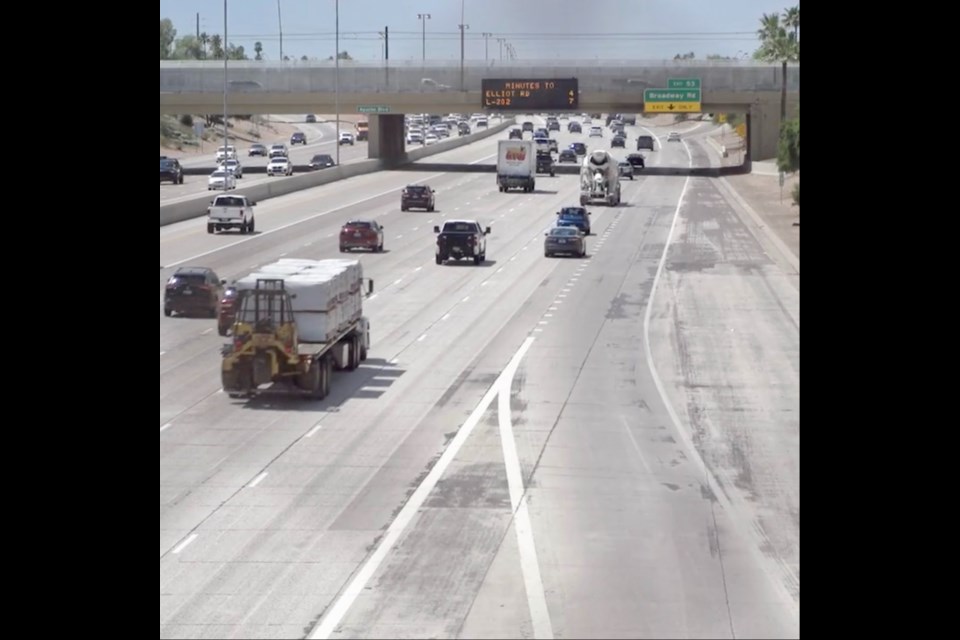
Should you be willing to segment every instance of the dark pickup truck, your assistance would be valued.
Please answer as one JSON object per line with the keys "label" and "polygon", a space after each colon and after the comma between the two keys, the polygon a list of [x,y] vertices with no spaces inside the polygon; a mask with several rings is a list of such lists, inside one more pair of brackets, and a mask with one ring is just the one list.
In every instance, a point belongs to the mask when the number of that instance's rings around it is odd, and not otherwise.
{"label": "dark pickup truck", "polygon": [[434,232],[438,234],[436,248],[436,264],[440,265],[451,259],[458,260],[472,258],[475,265],[479,265],[485,260],[486,244],[486,236],[491,233],[490,227],[483,228],[478,221],[462,220],[445,221],[442,229],[438,226],[434,226]]}
{"label": "dark pickup truck", "polygon": [[536,158],[536,173],[548,173],[551,177],[555,176],[555,171],[552,156],[549,152],[538,151]]}

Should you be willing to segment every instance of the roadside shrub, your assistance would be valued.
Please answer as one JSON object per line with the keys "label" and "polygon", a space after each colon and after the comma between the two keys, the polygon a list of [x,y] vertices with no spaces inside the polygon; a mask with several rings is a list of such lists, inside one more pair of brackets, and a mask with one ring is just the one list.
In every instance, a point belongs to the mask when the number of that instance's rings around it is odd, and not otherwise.
{"label": "roadside shrub", "polygon": [[188,114],[185,114],[180,116],[180,123],[187,127],[192,127],[194,123],[192,115]]}

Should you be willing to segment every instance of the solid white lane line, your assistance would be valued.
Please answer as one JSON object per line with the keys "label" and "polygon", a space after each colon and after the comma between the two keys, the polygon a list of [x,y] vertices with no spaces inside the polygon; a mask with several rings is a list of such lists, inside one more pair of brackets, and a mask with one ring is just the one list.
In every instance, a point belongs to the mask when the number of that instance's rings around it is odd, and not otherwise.
{"label": "solid white lane line", "polygon": [[248,488],[255,488],[259,484],[267,477],[268,473],[265,471],[258,475],[248,486]]}
{"label": "solid white lane line", "polygon": [[[437,462],[411,496],[400,512],[388,528],[379,545],[346,588],[336,600],[319,623],[307,637],[311,640],[327,639],[331,637],[357,598],[365,589],[368,583],[411,522],[473,431],[498,393],[504,373],[500,375],[484,396],[477,407],[459,430]],[[514,370],[534,339],[528,337],[515,354],[504,372]]]}
{"label": "solid white lane line", "polygon": [[[748,541],[747,547],[770,581],[775,592],[795,617],[799,617],[799,607],[785,585],[785,581],[799,586],[799,580],[792,568],[777,559],[767,557],[761,550],[761,546],[767,543],[763,529],[749,517],[744,515],[728,497],[723,487],[708,468],[693,442],[692,438],[672,403],[655,364],[650,343],[650,323],[656,291],[664,269],[670,246],[690,180],[689,175],[685,181],[673,218],[648,298],[643,324],[644,347],[647,364],[659,394],[691,462],[695,465],[713,495],[721,506],[730,516],[730,521],[744,539]],[[687,147],[688,164],[692,167],[692,156]]]}
{"label": "solid white lane line", "polygon": [[[513,430],[510,401],[513,378],[521,360],[514,360],[502,374],[498,397],[498,420],[512,509],[515,515],[514,526],[517,537],[522,572],[533,629],[534,639],[552,639],[554,636],[541,575],[528,507],[528,498],[525,492],[522,471]],[[534,338],[528,338],[524,345],[528,348]]]}
{"label": "solid white lane line", "polygon": [[172,554],[179,554],[190,544],[198,537],[198,534],[194,533],[189,536],[172,550]]}

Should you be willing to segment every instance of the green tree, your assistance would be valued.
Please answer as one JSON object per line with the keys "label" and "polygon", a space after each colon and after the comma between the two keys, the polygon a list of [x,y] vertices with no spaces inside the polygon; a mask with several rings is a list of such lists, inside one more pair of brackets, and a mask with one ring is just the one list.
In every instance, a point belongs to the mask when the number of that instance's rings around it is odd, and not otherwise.
{"label": "green tree", "polygon": [[[338,58],[341,60],[353,60],[353,59],[349,54],[348,52],[344,51],[343,51],[338,54]],[[333,56],[328,56],[327,60],[333,60]]]}
{"label": "green tree", "polygon": [[300,59],[302,61],[308,61],[309,59],[307,55],[302,55]]}
{"label": "green tree", "polygon": [[223,59],[224,55],[223,43],[222,38],[219,34],[214,34],[211,38],[211,54],[214,59]]}
{"label": "green tree", "polygon": [[173,52],[173,47],[176,37],[176,31],[170,19],[160,19],[160,60],[169,59]]}
{"label": "green tree", "polygon": [[[778,14],[764,14],[761,19],[761,28],[757,31],[760,42],[760,47],[754,55],[756,59],[767,62],[778,62],[782,64],[781,83],[781,123],[786,120],[787,69],[790,62],[799,62],[799,9],[795,18],[791,17],[796,23],[794,30],[789,32]],[[785,21],[787,14],[790,10],[785,10]]]}
{"label": "green tree", "polygon": [[689,52],[682,54],[676,54],[673,59],[676,60],[691,60],[695,59],[695,52]]}
{"label": "green tree", "polygon": [[262,42],[258,41],[254,43],[255,60],[260,61],[264,59],[262,55],[263,51],[263,47]]}
{"label": "green tree", "polygon": [[202,46],[195,36],[191,35],[187,35],[177,39],[175,45],[172,57],[179,60],[200,59],[202,55]]}
{"label": "green tree", "polygon": [[800,122],[798,117],[785,122],[781,125],[780,136],[778,144],[778,153],[777,162],[779,170],[785,172],[797,172],[800,168]]}
{"label": "green tree", "polygon": [[247,60],[248,58],[245,53],[244,46],[236,46],[230,43],[227,48],[227,55],[228,59],[233,60]]}

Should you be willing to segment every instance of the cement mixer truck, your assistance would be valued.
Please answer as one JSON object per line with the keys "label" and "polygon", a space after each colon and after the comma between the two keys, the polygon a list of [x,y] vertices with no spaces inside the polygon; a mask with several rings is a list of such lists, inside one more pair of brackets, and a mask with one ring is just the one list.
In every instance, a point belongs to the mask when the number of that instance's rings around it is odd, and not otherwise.
{"label": "cement mixer truck", "polygon": [[619,169],[617,160],[606,150],[596,150],[586,156],[583,161],[580,177],[581,186],[580,197],[580,205],[584,206],[591,203],[600,202],[612,206],[620,205],[620,192]]}

